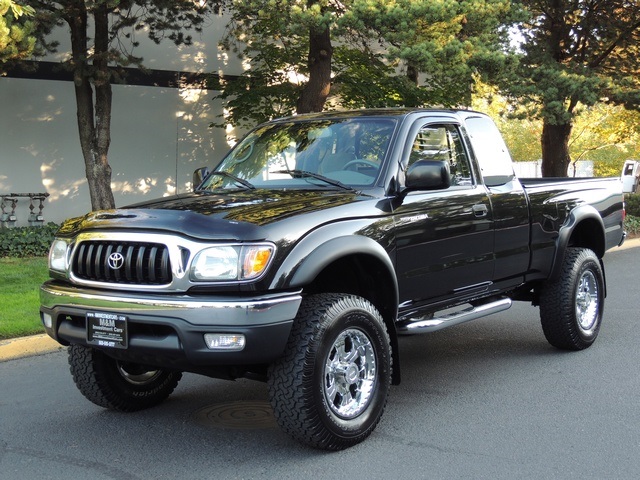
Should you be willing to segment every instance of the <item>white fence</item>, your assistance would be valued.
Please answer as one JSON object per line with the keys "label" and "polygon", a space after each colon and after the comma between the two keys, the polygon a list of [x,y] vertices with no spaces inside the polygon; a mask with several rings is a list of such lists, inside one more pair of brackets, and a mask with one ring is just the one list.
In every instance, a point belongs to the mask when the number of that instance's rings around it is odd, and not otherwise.
{"label": "white fence", "polygon": [[[539,161],[514,162],[514,169],[517,176],[521,178],[538,178],[542,177],[541,168],[542,160],[537,160]],[[568,171],[568,177],[594,177],[594,165],[592,161],[580,161],[575,164],[570,164]]]}

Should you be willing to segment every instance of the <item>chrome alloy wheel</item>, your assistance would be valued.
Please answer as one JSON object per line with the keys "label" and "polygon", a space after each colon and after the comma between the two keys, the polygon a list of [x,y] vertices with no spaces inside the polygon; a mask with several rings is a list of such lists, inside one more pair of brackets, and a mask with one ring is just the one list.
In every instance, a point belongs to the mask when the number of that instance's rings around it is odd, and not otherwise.
{"label": "chrome alloy wheel", "polygon": [[347,419],[354,418],[363,412],[368,405],[376,384],[376,357],[374,349],[367,335],[359,329],[349,329],[344,331],[338,336],[330,350],[325,363],[324,374],[324,394],[328,404],[333,412],[340,417]]}
{"label": "chrome alloy wheel", "polygon": [[580,328],[587,334],[591,334],[593,330],[597,325],[599,310],[599,299],[598,284],[595,276],[592,271],[586,270],[580,278],[576,294],[576,316]]}
{"label": "chrome alloy wheel", "polygon": [[162,370],[147,370],[147,368],[138,365],[127,363],[117,362],[118,373],[129,383],[135,385],[144,385],[153,381],[162,374]]}

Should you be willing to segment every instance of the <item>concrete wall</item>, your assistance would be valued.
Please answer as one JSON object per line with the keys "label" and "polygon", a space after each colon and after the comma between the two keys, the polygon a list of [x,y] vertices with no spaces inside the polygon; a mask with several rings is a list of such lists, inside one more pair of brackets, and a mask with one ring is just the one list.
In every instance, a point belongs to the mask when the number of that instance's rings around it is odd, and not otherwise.
{"label": "concrete wall", "polygon": [[[221,159],[235,136],[243,133],[209,128],[211,121],[218,121],[223,106],[211,100],[216,92],[205,90],[196,85],[183,85],[177,88],[127,85],[113,85],[112,136],[109,158],[113,171],[112,184],[117,206],[187,191],[191,188],[193,169],[206,165],[213,166]],[[82,156],[79,143],[73,82],[45,79],[0,77],[0,194],[40,192],[50,193],[44,208],[44,220],[58,222],[66,218],[83,214],[91,209]],[[191,47],[176,47],[169,42],[158,45],[146,41],[136,53],[145,57],[144,65],[154,69],[182,72],[215,72],[233,75],[241,72],[242,66],[218,52],[218,41],[226,23],[224,18],[216,17]],[[29,199],[20,199],[16,213],[19,227],[27,224]],[[45,59],[51,61],[65,57],[64,47],[61,54]],[[61,40],[66,39],[66,32],[62,31],[56,33]]]}

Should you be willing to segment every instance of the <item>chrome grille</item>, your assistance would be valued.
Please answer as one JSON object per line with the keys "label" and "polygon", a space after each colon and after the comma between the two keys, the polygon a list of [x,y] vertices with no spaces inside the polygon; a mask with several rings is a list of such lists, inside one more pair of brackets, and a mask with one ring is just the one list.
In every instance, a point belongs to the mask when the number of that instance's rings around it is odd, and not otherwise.
{"label": "chrome grille", "polygon": [[[85,280],[108,283],[146,285],[165,285],[171,283],[172,277],[168,248],[164,244],[136,242],[108,241],[85,241],[78,244],[75,250],[72,261],[72,272],[77,278]],[[109,265],[109,257],[115,254],[121,262],[112,262],[117,268]]]}

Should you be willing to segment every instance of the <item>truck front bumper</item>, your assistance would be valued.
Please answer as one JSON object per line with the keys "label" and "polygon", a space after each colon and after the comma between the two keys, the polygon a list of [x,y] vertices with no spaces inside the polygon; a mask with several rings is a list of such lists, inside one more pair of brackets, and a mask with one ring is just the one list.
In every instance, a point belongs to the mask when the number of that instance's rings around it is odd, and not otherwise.
{"label": "truck front bumper", "polygon": [[[66,286],[54,280],[42,285],[40,291],[41,305],[40,314],[47,334],[63,345],[78,344],[100,348],[115,358],[145,364],[196,372],[199,367],[266,364],[282,354],[302,299],[300,291],[249,297],[217,296],[163,295],[144,293],[108,292]],[[113,348],[97,346],[89,342],[87,334],[87,313],[95,312],[126,316],[127,332],[127,348]],[[204,334],[241,335],[246,338],[243,350],[226,351],[208,348]]]}

